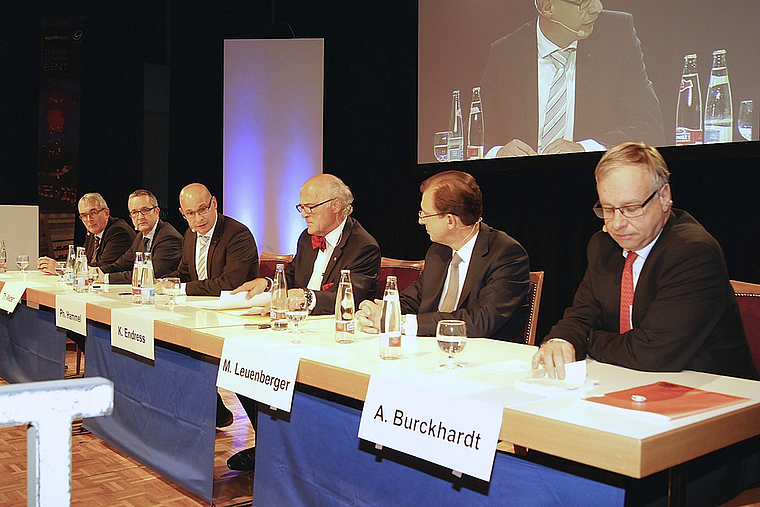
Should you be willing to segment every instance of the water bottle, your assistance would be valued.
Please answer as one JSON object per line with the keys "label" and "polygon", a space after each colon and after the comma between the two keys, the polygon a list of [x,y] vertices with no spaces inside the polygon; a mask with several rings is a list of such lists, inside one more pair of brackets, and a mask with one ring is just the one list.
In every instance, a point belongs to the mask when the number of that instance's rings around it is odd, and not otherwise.
{"label": "water bottle", "polygon": [[684,56],[684,66],[679,93],[676,114],[676,145],[690,145],[703,144],[703,125],[701,89],[697,68],[697,54],[693,54]]}
{"label": "water bottle", "polygon": [[152,257],[150,252],[144,252],[142,275],[140,288],[141,300],[141,305],[155,305],[155,296],[154,273],[152,262]]}
{"label": "water bottle", "polygon": [[476,159],[482,159],[484,154],[484,125],[482,105],[480,94],[480,87],[475,87],[473,90],[468,126],[468,136],[467,157],[469,160]]}
{"label": "water bottle", "polygon": [[449,134],[447,142],[448,161],[462,161],[464,154],[463,123],[460,99],[460,91],[456,89],[453,93],[449,126]]}
{"label": "water bottle", "polygon": [[68,254],[66,262],[65,274],[64,278],[66,285],[73,285],[74,281],[74,272],[76,261],[76,256],[75,247],[73,244],[68,246]]}
{"label": "water bottle", "polygon": [[710,143],[732,142],[733,114],[731,92],[726,63],[726,51],[722,49],[713,52],[713,64],[710,78],[705,107],[704,132],[704,143]]}
{"label": "water bottle", "polygon": [[0,239],[0,273],[7,273],[7,253],[5,245],[4,240]]}
{"label": "water bottle", "polygon": [[270,320],[272,330],[281,331],[287,330],[288,323],[286,314],[287,306],[287,284],[284,272],[285,264],[277,264],[272,286],[271,291]]}
{"label": "water bottle", "polygon": [[338,343],[351,343],[355,341],[354,302],[354,297],[349,270],[341,270],[341,275],[336,298],[335,307],[335,341]]}
{"label": "water bottle", "polygon": [[89,281],[88,264],[84,247],[76,247],[76,253],[74,271],[74,290],[80,293],[88,291]]}
{"label": "water bottle", "polygon": [[389,360],[401,358],[401,316],[399,295],[396,276],[389,275],[386,280],[386,285],[383,298],[382,313],[380,324],[380,341],[379,354],[382,359]]}
{"label": "water bottle", "polygon": [[143,252],[135,252],[135,259],[132,274],[132,304],[141,304],[141,292],[142,272],[144,265],[144,256]]}

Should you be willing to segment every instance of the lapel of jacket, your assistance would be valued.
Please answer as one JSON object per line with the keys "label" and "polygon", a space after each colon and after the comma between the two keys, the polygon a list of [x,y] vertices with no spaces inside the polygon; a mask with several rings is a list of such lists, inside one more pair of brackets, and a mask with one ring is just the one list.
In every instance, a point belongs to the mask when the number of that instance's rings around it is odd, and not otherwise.
{"label": "lapel of jacket", "polygon": [[[342,256],[342,251],[346,244],[353,227],[353,218],[347,217],[341,236],[330,257],[326,266],[320,285],[324,286],[331,277],[331,273],[335,269],[338,259]],[[338,276],[337,280],[339,280]]]}
{"label": "lapel of jacket", "polygon": [[452,248],[439,244],[434,244],[435,249],[431,255],[430,262],[426,262],[424,272],[424,277],[425,283],[429,285],[429,290],[423,289],[422,299],[418,313],[422,313],[437,312],[447,274],[448,269],[452,256]]}
{"label": "lapel of jacket", "polygon": [[479,232],[473,250],[463,287],[459,298],[459,302],[457,309],[465,306],[470,293],[472,290],[480,275],[483,271],[487,262],[487,256],[489,252],[491,231],[482,221],[479,226]]}
{"label": "lapel of jacket", "polygon": [[306,287],[310,279],[312,273],[315,260],[316,260],[317,250],[313,249],[310,238],[312,236],[305,230],[299,238],[299,243],[295,259],[294,260],[295,264],[294,287]]}
{"label": "lapel of jacket", "polygon": [[208,248],[206,261],[207,265],[206,268],[207,278],[213,278],[212,271],[213,273],[213,264],[212,260],[214,251],[220,241],[221,235],[223,234],[225,225],[225,217],[221,213],[217,213],[217,222]]}

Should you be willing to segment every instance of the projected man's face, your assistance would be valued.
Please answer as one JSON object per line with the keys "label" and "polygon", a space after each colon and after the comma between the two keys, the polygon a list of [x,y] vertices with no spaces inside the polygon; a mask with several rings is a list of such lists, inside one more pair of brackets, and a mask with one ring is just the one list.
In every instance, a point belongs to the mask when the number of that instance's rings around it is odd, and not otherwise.
{"label": "projected man's face", "polygon": [[575,39],[582,39],[586,38],[593,32],[594,24],[603,7],[600,0],[592,0],[587,5],[587,0],[579,1],[582,8],[579,8],[579,4],[574,1],[570,2],[566,0],[554,0],[551,4],[549,17],[555,21],[566,26]]}

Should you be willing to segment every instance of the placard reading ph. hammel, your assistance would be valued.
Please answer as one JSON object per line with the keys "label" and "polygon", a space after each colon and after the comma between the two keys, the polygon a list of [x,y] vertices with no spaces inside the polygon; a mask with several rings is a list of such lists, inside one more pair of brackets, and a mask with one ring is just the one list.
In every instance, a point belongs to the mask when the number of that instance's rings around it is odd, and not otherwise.
{"label": "placard reading ph. hammel", "polygon": [[7,311],[8,313],[12,313],[17,305],[27,286],[25,283],[19,282],[6,282],[3,286],[2,291],[0,291],[0,309]]}
{"label": "placard reading ph. hammel", "polygon": [[80,298],[76,298],[60,295],[56,295],[56,326],[73,331],[86,337],[86,301]]}
{"label": "placard reading ph. hammel", "polygon": [[371,377],[361,418],[358,437],[403,452],[485,481],[490,480],[498,438],[502,422],[503,408],[476,400],[455,396],[407,383],[397,382],[383,375],[375,375]]}
{"label": "placard reading ph. hammel", "polygon": [[111,346],[128,351],[155,361],[154,322],[154,318],[148,315],[145,308],[115,309],[111,311]]}
{"label": "placard reading ph. hammel", "polygon": [[258,347],[250,337],[225,338],[218,372],[217,386],[233,391],[275,408],[289,412],[291,409],[296,378],[300,357],[295,354]]}

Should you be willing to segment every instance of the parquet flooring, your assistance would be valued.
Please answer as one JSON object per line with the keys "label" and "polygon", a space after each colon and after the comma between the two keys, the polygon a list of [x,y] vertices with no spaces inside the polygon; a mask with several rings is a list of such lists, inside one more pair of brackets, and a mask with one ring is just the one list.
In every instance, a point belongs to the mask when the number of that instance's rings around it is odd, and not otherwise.
{"label": "parquet flooring", "polygon": [[[184,507],[209,506],[206,502],[183,490],[157,473],[108,445],[81,427],[81,421],[74,421],[72,432],[72,507]],[[225,403],[235,415],[235,421],[231,426],[217,431],[215,445],[213,505],[219,507],[235,507],[250,506],[252,499],[252,473],[234,472],[227,468],[225,460],[235,452],[254,444],[254,434],[246,416],[235,395],[228,391],[220,390]],[[4,507],[26,507],[26,427],[0,428],[0,505]],[[67,372],[75,372],[76,353],[68,350],[66,358]],[[0,386],[8,383],[0,379]]]}

